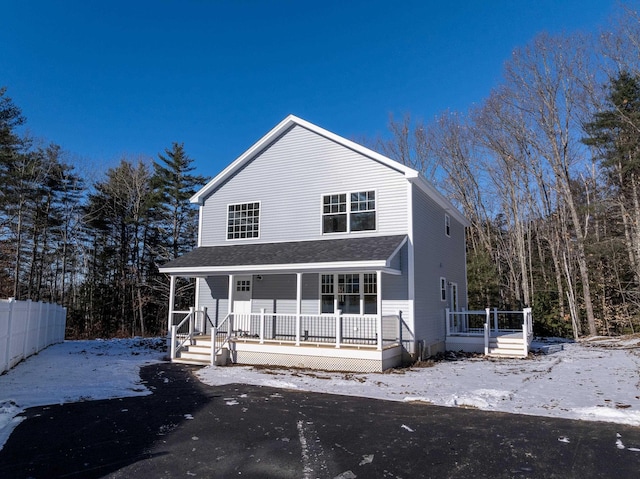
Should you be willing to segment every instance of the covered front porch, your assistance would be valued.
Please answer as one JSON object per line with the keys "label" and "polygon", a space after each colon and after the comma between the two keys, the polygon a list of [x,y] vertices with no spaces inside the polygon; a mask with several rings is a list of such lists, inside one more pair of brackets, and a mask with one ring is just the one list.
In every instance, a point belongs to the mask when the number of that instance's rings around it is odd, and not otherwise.
{"label": "covered front porch", "polygon": [[[385,299],[385,288],[396,290],[403,281],[400,259],[396,257],[405,242],[404,237],[375,237],[375,248],[365,248],[372,239],[346,240],[327,240],[293,245],[298,253],[298,262],[293,264],[267,263],[264,245],[251,245],[216,247],[223,253],[242,248],[246,254],[235,264],[222,265],[216,264],[181,267],[175,262],[169,263],[171,280],[169,326],[172,361],[224,364],[272,365],[346,371],[381,371],[400,364],[403,357],[403,330],[407,331],[395,292],[393,302]],[[176,278],[181,277],[197,277],[196,304],[188,310],[175,310]],[[344,248],[340,261],[327,261],[336,246]],[[300,261],[320,248],[328,253],[314,256],[322,261]],[[282,252],[290,250],[286,245],[269,246]],[[257,249],[261,249],[263,254],[252,259]]]}
{"label": "covered front porch", "polygon": [[198,309],[192,307],[190,311],[174,311],[174,317],[184,316],[181,321],[171,326],[170,339],[172,361],[200,364],[212,364],[225,365],[229,363],[260,365],[271,365],[332,370],[369,372],[386,370],[399,364],[402,358],[401,335],[401,315],[346,315],[339,311],[334,315],[299,315],[267,313],[264,308],[258,313],[228,313],[220,323],[215,325],[206,308]]}

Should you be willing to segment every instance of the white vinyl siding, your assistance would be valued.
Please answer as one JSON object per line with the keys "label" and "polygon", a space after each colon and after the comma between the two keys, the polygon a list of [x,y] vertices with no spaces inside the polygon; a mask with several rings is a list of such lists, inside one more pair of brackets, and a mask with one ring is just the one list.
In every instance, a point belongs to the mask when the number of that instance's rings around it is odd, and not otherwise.
{"label": "white vinyl siding", "polygon": [[[445,339],[445,323],[444,316],[449,297],[448,282],[458,283],[458,298],[461,307],[466,307],[466,264],[464,238],[464,226],[450,216],[450,238],[443,229],[445,212],[439,205],[418,188],[414,186],[413,195],[415,266],[415,294],[414,311],[415,317],[414,328],[416,339],[425,341],[427,346]],[[444,281],[445,300],[442,299],[442,281]]]}
{"label": "white vinyl siding", "polygon": [[198,281],[199,286],[198,297],[199,304],[196,307],[206,307],[208,316],[214,324],[218,324],[228,315],[228,276],[214,276]]}
{"label": "white vinyl siding", "polygon": [[[202,246],[229,244],[226,238],[227,224],[227,205],[243,202],[249,192],[253,201],[260,201],[260,239],[244,239],[243,242],[277,242],[322,239],[322,210],[319,206],[322,196],[334,192],[364,192],[376,190],[376,232],[371,232],[379,236],[407,233],[406,179],[402,173],[342,146],[328,139],[299,126],[295,126],[211,194],[205,201],[202,211],[202,231],[200,242]],[[348,237],[350,233],[334,233],[331,238]]]}

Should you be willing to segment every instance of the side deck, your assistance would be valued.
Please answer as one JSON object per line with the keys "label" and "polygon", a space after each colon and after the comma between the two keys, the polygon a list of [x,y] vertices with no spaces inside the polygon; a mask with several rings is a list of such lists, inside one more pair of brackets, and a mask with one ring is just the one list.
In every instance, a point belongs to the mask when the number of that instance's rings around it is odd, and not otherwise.
{"label": "side deck", "polygon": [[531,308],[525,308],[521,311],[503,311],[488,308],[480,311],[465,311],[453,312],[447,309],[446,314],[447,328],[446,349],[454,351],[472,352],[499,357],[527,357],[533,337]]}

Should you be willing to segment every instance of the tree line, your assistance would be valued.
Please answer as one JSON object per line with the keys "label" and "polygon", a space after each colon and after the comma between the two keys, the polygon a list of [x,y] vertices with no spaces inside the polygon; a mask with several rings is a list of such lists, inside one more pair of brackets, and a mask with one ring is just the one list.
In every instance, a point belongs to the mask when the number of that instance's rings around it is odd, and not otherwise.
{"label": "tree line", "polygon": [[[107,170],[103,178],[90,183],[67,158],[61,147],[53,143],[42,146],[17,131],[26,121],[21,111],[6,93],[6,88],[0,88],[0,232],[0,296],[62,304],[68,308],[67,338],[160,335],[166,327],[169,288],[166,276],[158,273],[158,265],[185,253],[195,246],[197,229],[197,213],[187,201],[204,182],[203,178],[193,174],[192,161],[185,152],[183,144],[174,143],[153,161],[123,158],[118,165]],[[177,286],[185,302],[193,299],[193,283],[183,279]]]}
{"label": "tree line", "polygon": [[[622,5],[608,29],[591,36],[582,34],[538,35],[530,44],[515,50],[505,65],[503,78],[482,103],[464,112],[445,111],[429,122],[413,120],[409,114],[389,121],[389,137],[370,143],[382,153],[422,172],[462,210],[472,224],[467,233],[468,305],[473,309],[497,306],[503,310],[533,306],[536,334],[567,336],[632,333],[640,330],[640,17],[631,7]],[[26,120],[4,89],[0,93],[0,296],[63,303],[68,309],[69,338],[162,333],[166,325],[169,287],[167,277],[158,273],[158,265],[189,251],[196,243],[197,214],[187,200],[205,181],[193,173],[192,162],[181,143],[174,143],[153,161],[124,158],[95,182],[82,177],[58,144],[40,145],[18,132]],[[186,308],[193,299],[193,283],[183,279],[177,286]]]}
{"label": "tree line", "polygon": [[413,120],[408,113],[401,119],[390,118],[391,139],[377,141],[377,147],[387,155],[423,172],[462,209],[470,221],[467,252],[470,308],[493,306],[508,309],[533,306],[536,333],[578,337],[582,335],[633,333],[640,330],[640,17],[630,6],[621,6],[608,29],[591,36],[582,34],[538,35],[530,44],[515,50],[504,66],[503,78],[482,103],[465,112],[446,111],[429,122]]}

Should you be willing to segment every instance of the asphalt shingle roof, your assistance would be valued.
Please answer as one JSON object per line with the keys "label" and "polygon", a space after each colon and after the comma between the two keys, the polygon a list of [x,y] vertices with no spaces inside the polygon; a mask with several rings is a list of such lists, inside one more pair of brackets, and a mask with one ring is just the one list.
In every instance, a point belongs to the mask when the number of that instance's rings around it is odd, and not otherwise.
{"label": "asphalt shingle roof", "polygon": [[210,267],[261,266],[275,265],[375,261],[387,261],[405,239],[406,235],[395,235],[393,236],[361,237],[342,239],[334,239],[292,242],[251,244],[238,244],[219,246],[211,246],[199,247],[188,253],[162,266],[161,270],[177,268],[184,269]]}

